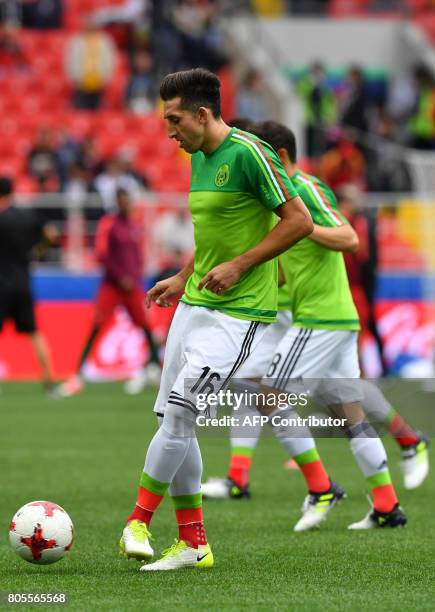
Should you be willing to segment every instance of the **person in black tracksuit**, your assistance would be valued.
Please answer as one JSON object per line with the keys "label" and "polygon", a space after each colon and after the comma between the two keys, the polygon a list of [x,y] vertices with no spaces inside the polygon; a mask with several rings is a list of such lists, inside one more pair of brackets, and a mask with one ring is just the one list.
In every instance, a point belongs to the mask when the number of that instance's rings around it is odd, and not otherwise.
{"label": "person in black tracksuit", "polygon": [[37,329],[34,310],[34,303],[30,283],[30,255],[33,248],[39,244],[52,245],[56,243],[58,239],[57,230],[54,226],[47,224],[33,211],[17,208],[13,203],[13,182],[7,177],[0,177],[0,333],[2,330],[4,321],[9,318],[14,322],[17,332],[27,334],[33,344],[43,372],[43,383],[48,391],[52,390],[53,384],[49,354],[45,340]]}

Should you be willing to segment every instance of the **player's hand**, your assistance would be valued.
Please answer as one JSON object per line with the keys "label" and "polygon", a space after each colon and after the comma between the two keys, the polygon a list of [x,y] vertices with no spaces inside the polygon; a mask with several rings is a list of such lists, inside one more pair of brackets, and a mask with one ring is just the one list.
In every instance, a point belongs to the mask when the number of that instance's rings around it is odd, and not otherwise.
{"label": "player's hand", "polygon": [[184,290],[186,282],[184,278],[177,274],[167,279],[158,282],[146,293],[145,304],[148,309],[153,301],[154,302],[161,307],[168,307],[172,305],[171,298],[177,295]]}
{"label": "player's hand", "polygon": [[232,286],[237,282],[242,274],[241,268],[234,261],[226,262],[215,267],[202,279],[197,288],[201,290],[204,288],[217,294],[218,295],[222,295]]}

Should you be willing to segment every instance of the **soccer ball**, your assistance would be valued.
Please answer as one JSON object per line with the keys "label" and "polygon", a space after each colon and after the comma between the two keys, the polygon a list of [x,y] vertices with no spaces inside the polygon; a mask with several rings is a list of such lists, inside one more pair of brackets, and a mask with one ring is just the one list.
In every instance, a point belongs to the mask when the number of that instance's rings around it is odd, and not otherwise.
{"label": "soccer ball", "polygon": [[44,501],[34,501],[25,505],[18,510],[12,519],[9,532],[11,546],[20,557],[29,562],[39,564],[50,564],[60,560],[71,548],[73,541],[73,525],[69,516],[62,507],[52,502]]}

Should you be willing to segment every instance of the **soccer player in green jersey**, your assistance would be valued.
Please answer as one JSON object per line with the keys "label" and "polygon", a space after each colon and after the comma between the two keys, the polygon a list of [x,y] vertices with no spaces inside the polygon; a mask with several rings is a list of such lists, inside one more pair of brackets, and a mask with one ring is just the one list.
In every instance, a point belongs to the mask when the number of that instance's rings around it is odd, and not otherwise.
{"label": "soccer player in green jersey", "polygon": [[[358,316],[350,292],[341,251],[355,249],[355,234],[338,211],[334,194],[316,178],[300,171],[296,166],[296,145],[292,132],[276,122],[264,122],[259,131],[260,136],[277,150],[285,169],[311,213],[315,226],[314,232],[280,257],[285,279],[290,290],[294,324],[279,344],[270,363],[265,383],[281,390],[291,390],[295,379],[311,379],[316,398],[324,396],[324,403],[331,405],[336,413],[347,418],[351,449],[372,491],[374,507],[363,520],[350,526],[353,530],[381,526],[397,527],[406,523],[406,518],[399,506],[388,470],[385,450],[375,431],[367,422],[359,404],[363,397],[360,386],[342,379],[359,378],[357,347]],[[301,447],[305,442],[310,453],[314,447],[313,438],[302,440],[290,437],[284,427],[280,427],[279,420],[297,417],[294,410],[290,408],[270,414],[283,444],[296,459],[303,470]],[[307,501],[304,514],[295,529],[304,530],[318,523],[318,496],[312,495]],[[218,497],[219,481],[213,481],[203,490],[211,497]],[[238,469],[248,469],[253,445],[248,445],[245,461],[236,462]],[[242,458],[242,442],[238,441],[237,454]]]}
{"label": "soccer player in green jersey", "polygon": [[198,395],[225,388],[238,369],[257,347],[270,322],[275,321],[277,306],[277,256],[314,230],[311,218],[272,148],[253,137],[228,126],[220,116],[220,82],[216,76],[202,68],[167,75],[162,82],[160,90],[169,137],[177,140],[182,148],[192,155],[192,173],[189,203],[194,225],[195,253],[191,262],[175,276],[158,283],[148,292],[147,299],[165,307],[171,298],[184,291],[168,336],[161,384],[155,407],[160,426],[149,445],[134,511],[129,517],[120,541],[121,551],[129,557],[148,560],[154,555],[149,540],[149,523],[169,487],[174,504],[180,537],[160,560],[142,567],[146,571],[177,569],[185,567],[206,568],[213,566],[213,556],[207,541],[203,523],[200,492],[202,463],[195,431]]}

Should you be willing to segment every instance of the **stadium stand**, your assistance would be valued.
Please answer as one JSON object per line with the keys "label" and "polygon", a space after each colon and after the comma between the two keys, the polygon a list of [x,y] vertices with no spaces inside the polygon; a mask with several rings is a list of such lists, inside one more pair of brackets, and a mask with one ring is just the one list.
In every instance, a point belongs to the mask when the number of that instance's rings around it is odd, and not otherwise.
{"label": "stadium stand", "polygon": [[102,109],[97,113],[72,110],[71,105],[71,86],[66,76],[63,63],[65,48],[72,33],[81,26],[85,17],[98,9],[122,3],[108,0],[71,0],[65,6],[64,29],[42,31],[22,29],[18,31],[17,36],[27,60],[27,69],[2,78],[0,92],[0,108],[3,118],[0,125],[0,169],[3,174],[11,174],[16,181],[17,192],[34,192],[37,188],[36,182],[29,177],[23,160],[31,147],[39,127],[46,126],[56,130],[67,127],[74,138],[82,138],[91,134],[97,139],[103,159],[116,154],[121,147],[128,147],[132,153],[134,164],[146,172],[152,189],[158,191],[169,188],[175,191],[185,191],[188,186],[188,170],[185,159],[179,155],[175,144],[168,141],[158,112],[139,117],[123,109],[123,98],[128,72],[128,60],[124,51],[118,50],[115,74],[105,95]]}

